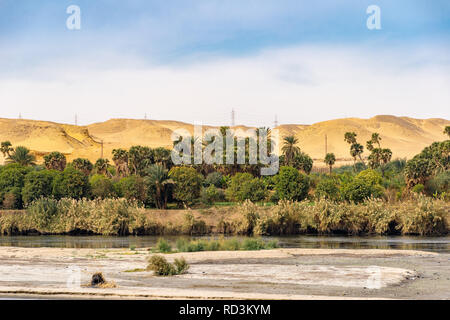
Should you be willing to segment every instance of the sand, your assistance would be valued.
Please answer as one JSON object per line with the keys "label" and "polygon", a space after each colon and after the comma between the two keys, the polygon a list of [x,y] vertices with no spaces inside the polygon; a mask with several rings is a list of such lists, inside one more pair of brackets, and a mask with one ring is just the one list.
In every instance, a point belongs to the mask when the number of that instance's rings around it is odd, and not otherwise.
{"label": "sand", "polygon": [[[171,277],[158,277],[149,272],[125,272],[131,270],[145,268],[147,259],[151,254],[146,248],[130,249],[80,249],[0,247],[0,297],[98,298],[159,299],[349,299],[388,299],[392,298],[419,299],[433,298],[450,299],[450,272],[448,267],[449,255],[418,251],[398,250],[305,249],[282,249],[255,251],[206,252],[166,254],[166,258],[170,261],[183,256],[191,266],[187,274]],[[86,286],[94,272],[102,272],[107,280],[117,283],[117,288],[93,288]]]}
{"label": "sand", "polygon": [[[104,157],[111,159],[111,151],[116,148],[127,148],[138,144],[153,147],[172,147],[171,134],[176,129],[185,129],[193,133],[193,125],[176,121],[120,119],[112,119],[107,121],[86,126],[79,126],[21,119],[0,119],[0,141],[10,140],[14,146],[23,145],[34,151],[41,162],[43,155],[52,151],[60,151],[68,157],[69,161],[79,157],[85,157],[94,162],[101,156],[101,141],[103,141],[103,153]],[[324,166],[323,159],[325,152],[325,134],[329,143],[326,151],[335,153],[338,165],[352,163],[349,153],[349,146],[343,139],[345,132],[354,130],[358,135],[357,139],[364,147],[373,132],[378,132],[382,139],[382,147],[389,148],[393,151],[393,158],[410,158],[435,141],[443,141],[446,137],[443,133],[444,126],[450,125],[450,120],[440,119],[429,119],[423,120],[404,117],[386,116],[377,116],[369,119],[349,118],[326,121],[310,125],[299,125],[295,124],[283,125],[278,127],[281,137],[293,134],[299,139],[299,146],[315,160],[314,166]],[[235,127],[245,130],[249,128],[242,126]],[[204,130],[214,127],[204,126]],[[0,164],[4,160],[0,154]],[[369,155],[366,151],[364,157]]]}

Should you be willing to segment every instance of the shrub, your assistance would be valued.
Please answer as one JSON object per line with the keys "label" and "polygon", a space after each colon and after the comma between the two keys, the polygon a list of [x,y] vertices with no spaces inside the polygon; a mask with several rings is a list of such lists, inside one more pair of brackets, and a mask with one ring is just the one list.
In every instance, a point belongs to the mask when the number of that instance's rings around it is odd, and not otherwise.
{"label": "shrub", "polygon": [[202,203],[207,204],[212,204],[215,202],[224,200],[224,192],[220,189],[216,188],[214,185],[210,185],[207,187],[202,188],[200,195],[200,199]]}
{"label": "shrub", "polygon": [[188,204],[192,204],[194,200],[200,196],[200,192],[203,178],[194,168],[188,167],[173,167],[169,172],[170,178],[174,180],[175,184],[173,192],[173,197],[180,203]]}
{"label": "shrub", "polygon": [[301,152],[293,157],[293,167],[304,172],[304,173],[308,174],[312,171],[313,162],[312,158],[305,153]]}
{"label": "shrub", "polygon": [[88,179],[86,175],[79,171],[69,167],[65,169],[62,173],[57,174],[54,178],[53,183],[53,188],[52,192],[55,197],[60,199],[66,197],[68,198],[79,199],[89,196],[90,192],[90,188]]}
{"label": "shrub", "polygon": [[94,198],[99,198],[103,199],[116,196],[116,194],[114,186],[111,180],[103,175],[96,174],[90,178],[90,181],[91,193]]}
{"label": "shrub", "polygon": [[[25,178],[26,174],[32,170],[31,168],[23,167],[17,164],[9,164],[1,168],[0,175],[0,201],[2,201],[2,205],[4,208],[8,207],[8,209],[22,209],[22,199],[21,192],[24,185]],[[5,195],[7,199],[6,207],[3,203],[5,199]]]}
{"label": "shrub", "polygon": [[150,257],[149,262],[147,269],[155,272],[153,273],[158,276],[171,276],[186,273],[189,268],[189,266],[184,258],[179,259],[175,259],[174,264],[170,264],[163,256],[158,255],[154,255]]}
{"label": "shrub", "polygon": [[227,198],[233,201],[242,201],[249,200],[254,202],[264,200],[267,195],[267,191],[265,187],[264,183],[261,179],[255,178],[249,173],[238,173],[232,177],[230,184],[226,191]]}
{"label": "shrub", "polygon": [[223,175],[221,173],[216,171],[208,174],[203,183],[204,188],[205,187],[214,186],[217,188],[223,188],[225,185],[225,183]]}
{"label": "shrub", "polygon": [[168,253],[172,252],[172,248],[169,242],[161,238],[162,239],[159,239],[156,245],[155,249],[157,252],[164,253]]}
{"label": "shrub", "polygon": [[275,188],[278,195],[279,199],[294,200],[300,201],[306,198],[309,190],[309,178],[305,175],[301,173],[296,169],[292,167],[282,166],[276,180]]}
{"label": "shrub", "polygon": [[119,181],[117,185],[117,189],[120,195],[129,200],[134,200],[139,201],[144,203],[147,199],[147,186],[143,179],[139,176],[134,175],[127,177],[123,178]]}
{"label": "shrub", "polygon": [[25,176],[24,185],[22,192],[22,196],[23,202],[27,205],[33,201],[41,197],[49,197],[52,195],[53,187],[53,181],[56,174],[55,172],[46,170],[40,171],[33,171],[29,173]]}
{"label": "shrub", "polygon": [[383,193],[383,187],[381,186],[382,180],[381,175],[376,171],[371,169],[367,169],[359,173],[351,182],[344,184],[341,190],[342,195],[345,200],[350,201],[357,203],[360,203],[367,199],[372,198],[378,198],[382,197]]}
{"label": "shrub", "polygon": [[333,200],[338,200],[340,197],[339,187],[339,183],[334,179],[330,178],[322,178],[317,185],[315,192],[316,197],[319,198],[323,198]]}
{"label": "shrub", "polygon": [[419,183],[420,184],[415,185],[411,190],[413,192],[418,194],[423,193],[424,189],[425,189],[424,185]]}

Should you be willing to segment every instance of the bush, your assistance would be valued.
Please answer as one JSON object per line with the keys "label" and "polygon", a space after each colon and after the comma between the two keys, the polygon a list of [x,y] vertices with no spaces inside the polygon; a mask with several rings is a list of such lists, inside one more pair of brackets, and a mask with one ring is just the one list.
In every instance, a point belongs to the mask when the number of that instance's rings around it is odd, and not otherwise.
{"label": "bush", "polygon": [[214,185],[210,185],[210,186],[202,188],[200,195],[200,199],[202,203],[207,204],[212,204],[215,202],[219,201],[223,201],[225,197],[224,192],[220,189],[216,188]]}
{"label": "bush", "polygon": [[169,242],[164,239],[160,238],[157,243],[154,250],[155,252],[164,253],[168,253],[172,252],[172,248]]}
{"label": "bush", "polygon": [[214,186],[217,188],[223,188],[225,185],[225,183],[223,175],[219,172],[211,172],[213,173],[209,173],[203,183],[204,188],[205,187]]}
{"label": "bush", "polygon": [[1,168],[0,175],[0,200],[4,208],[11,209],[22,209],[22,198],[21,193],[24,185],[25,177],[32,169],[31,168],[23,167],[17,164],[10,164]]}
{"label": "bush", "polygon": [[90,178],[90,181],[91,193],[94,198],[99,198],[103,199],[113,197],[117,196],[116,195],[115,189],[113,184],[111,180],[103,175],[96,174]]}
{"label": "bush", "polygon": [[293,160],[293,167],[304,172],[304,173],[308,174],[311,172],[313,165],[313,159],[306,154],[307,153],[301,152],[295,156]]}
{"label": "bush", "polygon": [[450,171],[445,171],[439,174],[438,174],[426,183],[425,188],[427,192],[427,194],[432,195],[440,195],[446,193],[448,194],[450,191]]}
{"label": "bush", "polygon": [[309,184],[309,177],[301,173],[296,169],[292,167],[282,166],[276,180],[275,189],[278,195],[279,199],[294,200],[301,201],[307,197],[310,185]]}
{"label": "bush", "polygon": [[90,195],[90,187],[88,179],[86,175],[79,171],[69,167],[64,170],[63,172],[56,175],[53,181],[53,188],[52,193],[57,199],[66,198],[81,199]]}
{"label": "bush", "polygon": [[189,268],[189,266],[184,258],[179,259],[175,259],[174,264],[170,264],[163,256],[154,255],[149,258],[149,264],[146,270],[150,270],[154,271],[154,274],[158,276],[171,276],[186,273]]}
{"label": "bush", "polygon": [[361,172],[355,177],[353,181],[347,183],[342,186],[341,191],[342,195],[345,200],[350,201],[357,203],[360,203],[370,198],[379,198],[383,196],[383,187],[381,186],[382,180],[381,175],[373,169],[368,169]]}
{"label": "bush", "polygon": [[44,163],[45,167],[49,170],[53,170],[62,171],[66,168],[66,165],[67,161],[65,155],[59,152],[53,152],[49,154],[44,156]]}
{"label": "bush", "polygon": [[54,172],[46,170],[40,171],[34,171],[27,174],[24,181],[24,186],[22,190],[22,198],[25,205],[29,204],[33,201],[41,197],[51,197],[53,190],[53,183],[54,177],[58,174]]}
{"label": "bush", "polygon": [[175,184],[173,192],[173,197],[180,203],[188,204],[192,204],[194,200],[200,196],[200,192],[202,184],[203,176],[198,173],[194,168],[188,167],[173,167],[169,172],[170,178],[174,180]]}
{"label": "bush", "polygon": [[418,184],[414,186],[411,190],[413,192],[419,194],[423,193],[423,192],[425,188],[423,184]]}
{"label": "bush", "polygon": [[267,191],[264,183],[261,179],[255,178],[249,173],[238,173],[232,177],[230,184],[226,192],[227,198],[233,201],[242,201],[249,200],[254,202],[264,200],[267,195]]}
{"label": "bush", "polygon": [[335,179],[329,178],[322,178],[317,185],[315,192],[315,194],[317,198],[323,198],[333,200],[339,200],[340,196],[339,188],[339,184]]}
{"label": "bush", "polygon": [[134,175],[127,177],[123,178],[118,182],[117,186],[117,190],[119,195],[129,200],[134,200],[139,201],[143,203],[147,201],[147,186],[143,179],[139,176]]}

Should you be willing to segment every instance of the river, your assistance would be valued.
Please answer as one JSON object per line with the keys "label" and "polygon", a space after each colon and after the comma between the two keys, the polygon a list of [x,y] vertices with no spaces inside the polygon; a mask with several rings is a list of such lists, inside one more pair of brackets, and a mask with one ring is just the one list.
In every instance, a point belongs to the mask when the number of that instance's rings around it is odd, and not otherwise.
{"label": "river", "polygon": [[[350,236],[323,236],[304,235],[300,236],[272,237],[262,237],[266,240],[278,240],[280,248],[315,248],[358,249],[381,249],[420,250],[446,253],[450,253],[450,236],[438,237],[396,236],[368,236],[364,237]],[[29,247],[83,248],[132,248],[153,247],[161,236],[134,236],[124,237],[102,236],[0,236],[0,246]],[[199,237],[173,236],[163,236],[174,244],[179,237],[187,239],[205,239],[218,238],[209,236]],[[236,237],[242,239],[245,237]]]}

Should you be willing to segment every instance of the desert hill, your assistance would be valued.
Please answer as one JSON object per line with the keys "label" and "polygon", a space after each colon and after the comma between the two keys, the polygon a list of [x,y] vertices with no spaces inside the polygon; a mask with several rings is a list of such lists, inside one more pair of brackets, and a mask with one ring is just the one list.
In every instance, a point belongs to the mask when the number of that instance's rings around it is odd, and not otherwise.
{"label": "desert hill", "polygon": [[[103,155],[107,158],[111,158],[111,153],[114,148],[127,148],[138,144],[153,147],[172,147],[171,134],[176,129],[185,129],[192,133],[194,125],[177,121],[114,119],[85,126],[77,126],[50,122],[19,119],[0,119],[0,141],[10,140],[14,146],[23,145],[32,150],[40,160],[43,155],[52,151],[59,151],[67,155],[69,161],[78,157],[85,157],[93,161],[101,157],[103,144]],[[387,116],[383,115],[367,119],[351,118],[339,119],[321,122],[310,125],[284,124],[278,127],[281,137],[292,134],[299,138],[299,147],[317,161],[316,165],[320,166],[325,153],[325,134],[327,138],[327,150],[334,153],[339,160],[344,161],[350,160],[348,144],[342,140],[346,131],[355,131],[358,135],[357,139],[363,146],[373,132],[378,132],[382,139],[382,146],[392,149],[394,158],[409,158],[418,153],[426,146],[435,141],[441,141],[445,139],[443,132],[444,127],[450,124],[450,120],[438,119],[427,119],[423,120],[404,117]],[[249,129],[244,126],[239,126],[234,128]],[[214,128],[205,125],[203,129]],[[4,162],[0,154],[0,163]]]}

